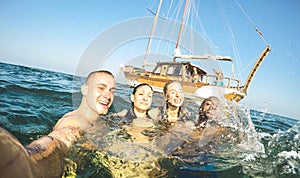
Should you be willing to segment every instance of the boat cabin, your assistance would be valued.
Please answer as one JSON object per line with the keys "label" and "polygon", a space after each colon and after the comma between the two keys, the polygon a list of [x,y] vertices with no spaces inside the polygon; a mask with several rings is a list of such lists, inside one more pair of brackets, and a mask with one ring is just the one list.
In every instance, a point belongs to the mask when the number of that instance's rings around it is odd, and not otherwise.
{"label": "boat cabin", "polygon": [[197,66],[193,65],[189,62],[158,62],[156,66],[151,73],[146,73],[145,75],[153,77],[165,77],[170,79],[168,80],[175,80],[187,82],[192,82],[196,76],[203,76],[207,74],[207,72]]}

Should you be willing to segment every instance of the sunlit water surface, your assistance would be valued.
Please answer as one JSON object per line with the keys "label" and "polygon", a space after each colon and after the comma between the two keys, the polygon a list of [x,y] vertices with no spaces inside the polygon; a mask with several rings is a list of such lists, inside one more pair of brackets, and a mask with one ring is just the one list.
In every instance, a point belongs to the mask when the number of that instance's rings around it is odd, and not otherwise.
{"label": "sunlit water surface", "polygon": [[[130,136],[118,122],[117,118],[107,117],[99,120],[94,127],[86,132],[86,137],[92,144],[86,147],[86,140],[82,139],[71,149],[67,160],[69,165],[66,175],[75,175],[79,177],[108,177],[112,175],[141,175],[146,174],[159,177],[213,177],[300,177],[300,122],[294,119],[248,109],[236,103],[223,102],[222,107],[222,125],[227,131],[212,137],[203,137],[197,141],[197,149],[192,148],[188,151],[177,150],[190,136],[191,132],[182,128],[166,137],[158,136],[156,129],[156,138],[150,143],[135,143],[130,140]],[[0,103],[0,111],[1,115],[0,126],[6,129],[18,138],[23,145],[27,145],[34,140],[50,132],[59,118],[77,107],[81,97],[79,91],[81,85],[84,79],[61,73],[15,65],[0,63],[0,90],[1,94]],[[118,84],[114,103],[110,110],[110,114],[130,107],[129,96],[133,89],[125,85]],[[199,105],[194,100],[186,99],[184,105],[190,112],[194,121]],[[160,93],[155,93],[152,107],[160,106],[163,101]]]}

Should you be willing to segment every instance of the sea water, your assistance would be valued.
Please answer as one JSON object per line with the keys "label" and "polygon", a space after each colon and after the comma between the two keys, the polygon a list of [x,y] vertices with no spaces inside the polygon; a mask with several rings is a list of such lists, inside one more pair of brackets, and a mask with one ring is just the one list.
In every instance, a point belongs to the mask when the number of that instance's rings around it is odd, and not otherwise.
{"label": "sea water", "polygon": [[[223,108],[223,113],[224,125],[230,127],[233,133],[242,132],[238,145],[232,142],[235,138],[222,142],[222,144],[216,144],[219,140],[202,140],[198,144],[209,142],[208,146],[201,148],[203,149],[191,155],[182,155],[179,157],[166,157],[159,162],[161,168],[168,172],[163,174],[167,177],[300,177],[300,124],[298,120],[294,119],[248,109],[238,104],[225,102]],[[3,63],[0,63],[0,91],[1,95],[0,102],[0,126],[6,129],[19,139],[24,146],[44,135],[48,134],[52,129],[56,122],[60,118],[66,113],[75,109],[80,102],[80,86],[84,82],[84,78],[74,76],[62,73],[21,66]],[[133,89],[118,82],[115,96],[115,100],[109,112],[117,112],[130,107],[130,103],[129,96]],[[82,168],[77,174],[77,177],[91,177],[100,169],[94,166],[86,169]],[[186,99],[184,105],[194,117],[199,106],[196,102],[190,99]],[[153,107],[159,106],[163,101],[160,93],[155,93],[153,103]],[[99,174],[97,177],[101,176],[106,174]]]}

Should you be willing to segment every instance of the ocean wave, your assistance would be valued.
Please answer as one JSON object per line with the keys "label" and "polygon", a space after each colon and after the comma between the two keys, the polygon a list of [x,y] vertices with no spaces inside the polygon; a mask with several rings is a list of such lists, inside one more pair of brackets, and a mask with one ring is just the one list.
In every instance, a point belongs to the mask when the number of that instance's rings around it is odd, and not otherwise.
{"label": "ocean wave", "polygon": [[73,94],[69,91],[64,91],[60,90],[55,86],[48,87],[44,85],[36,85],[29,88],[23,86],[13,84],[5,86],[6,92],[10,92],[19,93],[17,92],[26,93],[30,93],[39,95],[43,96],[54,95],[68,95]]}

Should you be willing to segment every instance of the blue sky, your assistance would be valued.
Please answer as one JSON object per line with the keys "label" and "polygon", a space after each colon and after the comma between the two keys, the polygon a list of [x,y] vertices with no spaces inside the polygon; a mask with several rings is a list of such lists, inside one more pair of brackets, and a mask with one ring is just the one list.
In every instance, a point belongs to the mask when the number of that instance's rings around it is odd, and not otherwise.
{"label": "blue sky", "polygon": [[[72,0],[63,1],[59,0],[44,1],[22,0],[11,0],[9,1],[0,1],[0,61],[4,62],[29,66],[74,74],[79,61],[85,49],[100,33],[118,23],[129,19],[152,15],[146,10],[152,3],[147,0],[84,1]],[[300,1],[294,0],[240,0],[239,2],[255,24],[260,30],[273,50],[261,66],[249,88],[248,95],[243,102],[250,108],[290,117],[300,120],[300,93],[300,40]],[[207,35],[219,54],[233,56],[232,49],[228,43],[223,27],[225,23],[219,20],[225,19],[230,21],[233,32],[237,45],[238,52],[241,62],[241,77],[244,82],[255,58],[264,47],[264,43],[255,32],[252,25],[237,6],[235,1],[216,0],[214,1],[200,1],[201,12],[199,13]]]}

